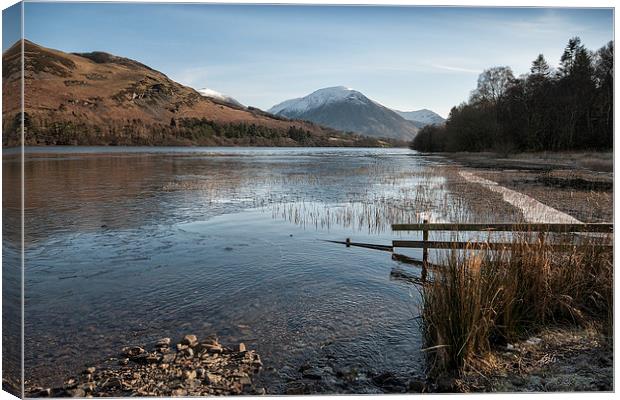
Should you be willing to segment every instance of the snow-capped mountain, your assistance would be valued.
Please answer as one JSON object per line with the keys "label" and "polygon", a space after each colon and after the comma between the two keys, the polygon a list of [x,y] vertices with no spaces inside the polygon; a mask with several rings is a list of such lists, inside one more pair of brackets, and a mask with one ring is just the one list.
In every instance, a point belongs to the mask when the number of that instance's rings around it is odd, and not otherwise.
{"label": "snow-capped mountain", "polygon": [[288,114],[295,113],[302,113],[315,108],[328,104],[341,101],[349,101],[363,104],[366,97],[361,93],[352,89],[341,86],[333,87],[320,89],[302,98],[291,99],[274,106],[268,112],[275,114],[284,113]]}
{"label": "snow-capped mountain", "polygon": [[320,89],[304,97],[284,101],[270,108],[267,112],[293,119],[301,119],[310,121],[339,130],[355,132],[366,136],[392,138],[403,140],[411,140],[419,130],[414,124],[400,116],[392,110],[368,98],[360,92],[343,86],[338,86]]}
{"label": "snow-capped mountain", "polygon": [[404,118],[415,123],[419,128],[423,127],[427,125],[440,125],[445,123],[445,119],[436,113],[430,110],[426,109],[422,109],[415,111],[405,111],[393,110],[397,113]]}
{"label": "snow-capped mountain", "polygon": [[221,101],[226,103],[235,105],[241,107],[245,107],[239,102],[235,99],[229,96],[223,94],[212,89],[206,88],[198,89],[198,91],[202,96]]}

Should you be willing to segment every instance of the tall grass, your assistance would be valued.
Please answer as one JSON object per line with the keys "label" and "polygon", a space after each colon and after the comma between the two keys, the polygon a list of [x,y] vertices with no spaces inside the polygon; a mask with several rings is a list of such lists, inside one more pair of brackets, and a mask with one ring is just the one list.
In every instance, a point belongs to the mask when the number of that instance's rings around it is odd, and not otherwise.
{"label": "tall grass", "polygon": [[452,250],[445,260],[444,267],[433,271],[431,279],[422,289],[423,316],[431,373],[435,375],[445,372],[465,371],[489,352],[493,344],[503,344],[529,335],[546,326],[558,324],[578,325],[601,324],[607,333],[611,332],[613,313],[613,252],[596,245],[611,242],[608,236],[587,237],[582,235],[575,238],[577,245],[571,251],[559,252],[541,240],[533,240],[532,235],[526,234],[513,238],[514,245],[520,245],[511,251]]}

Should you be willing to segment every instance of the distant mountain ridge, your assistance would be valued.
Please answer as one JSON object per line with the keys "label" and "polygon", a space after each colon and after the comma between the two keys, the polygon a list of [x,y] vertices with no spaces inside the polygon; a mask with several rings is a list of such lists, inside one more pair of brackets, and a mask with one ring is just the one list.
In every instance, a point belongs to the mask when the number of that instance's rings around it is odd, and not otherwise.
{"label": "distant mountain ridge", "polygon": [[297,119],[310,121],[339,130],[354,132],[373,137],[386,137],[394,139],[407,141],[412,139],[418,131],[418,127],[392,110],[370,99],[360,92],[343,86],[337,86],[317,90],[306,96],[299,98],[287,100],[270,108],[268,112],[277,115]]}
{"label": "distant mountain ridge", "polygon": [[24,71],[24,140],[26,145],[147,145],[305,146],[385,146],[392,145],[385,141],[348,134],[310,122],[281,118],[251,107],[246,108],[201,95],[198,91],[173,81],[164,74],[136,61],[102,52],[72,54],[44,47],[23,39],[3,53],[3,130],[2,143],[6,146],[18,146],[22,144],[21,128],[22,112],[20,99],[22,70],[22,50]]}
{"label": "distant mountain ridge", "polygon": [[427,125],[440,125],[445,123],[445,119],[438,114],[431,110],[425,109],[414,111],[405,111],[393,110],[398,114],[404,118],[408,120],[413,122],[417,127],[421,128]]}

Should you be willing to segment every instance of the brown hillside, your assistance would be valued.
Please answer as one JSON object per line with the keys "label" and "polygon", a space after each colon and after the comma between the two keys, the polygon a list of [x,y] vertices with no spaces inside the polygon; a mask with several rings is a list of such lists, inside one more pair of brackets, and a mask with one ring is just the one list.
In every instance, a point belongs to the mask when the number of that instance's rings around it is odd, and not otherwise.
{"label": "brown hillside", "polygon": [[[277,118],[255,109],[242,109],[215,102],[202,96],[196,91],[171,80],[166,75],[136,61],[102,52],[72,54],[46,48],[25,40],[24,47],[26,144],[204,144],[304,145],[286,135],[293,126],[296,134],[310,145],[333,143],[352,145],[361,138],[338,133],[311,123]],[[3,93],[19,93],[21,60],[19,56],[20,48],[19,42],[3,54]],[[19,112],[19,99],[14,96],[6,97],[3,111],[5,134],[2,142],[9,145],[16,140],[19,126],[14,122]],[[260,138],[255,135],[258,126]],[[205,120],[209,126],[205,128]]]}

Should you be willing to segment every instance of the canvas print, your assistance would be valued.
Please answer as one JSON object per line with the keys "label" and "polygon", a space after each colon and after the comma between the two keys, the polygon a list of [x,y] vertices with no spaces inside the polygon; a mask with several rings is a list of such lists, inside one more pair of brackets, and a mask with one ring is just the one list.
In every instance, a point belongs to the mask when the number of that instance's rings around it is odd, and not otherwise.
{"label": "canvas print", "polygon": [[510,7],[90,2],[22,1],[2,10],[2,389],[18,397],[171,397],[175,396],[566,392],[613,392],[614,269],[613,256],[614,8]]}

